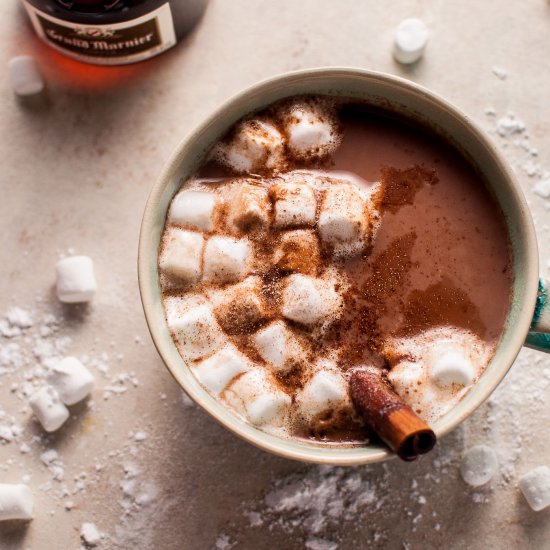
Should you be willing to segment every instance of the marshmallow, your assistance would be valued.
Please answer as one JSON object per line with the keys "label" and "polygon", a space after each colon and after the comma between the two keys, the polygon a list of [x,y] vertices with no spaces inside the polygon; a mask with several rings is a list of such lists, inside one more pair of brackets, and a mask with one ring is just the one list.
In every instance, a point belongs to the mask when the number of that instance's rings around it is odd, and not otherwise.
{"label": "marshmallow", "polygon": [[255,368],[237,379],[228,389],[225,394],[226,401],[239,413],[245,415],[250,422],[257,426],[268,424],[281,426],[291,406],[291,397],[276,386],[269,375],[262,368]]}
{"label": "marshmallow", "polygon": [[421,58],[423,54],[428,41],[429,33],[427,28],[424,22],[415,18],[410,18],[402,21],[398,26],[395,32],[393,53],[394,57],[399,63],[406,64],[410,64],[415,62]]}
{"label": "marshmallow", "polygon": [[282,167],[284,163],[284,143],[282,135],[272,124],[258,120],[249,120],[239,124],[233,137],[229,142],[219,144],[217,151],[220,160],[238,173],[249,173],[262,170],[266,168],[271,169]]}
{"label": "marshmallow", "polygon": [[102,536],[97,527],[94,523],[84,522],[81,527],[80,534],[82,541],[88,546],[93,547],[98,545],[101,541]]}
{"label": "marshmallow", "polygon": [[278,269],[287,272],[297,272],[310,275],[315,275],[320,263],[320,253],[318,239],[316,233],[312,230],[294,230],[283,233],[279,244],[275,250],[274,255],[274,262]]}
{"label": "marshmallow", "polygon": [[334,184],[324,189],[318,224],[319,235],[324,242],[334,247],[334,255],[339,256],[351,255],[360,252],[365,246],[365,240],[368,223],[368,217],[365,202],[360,194],[353,186],[346,184]]}
{"label": "marshmallow", "polygon": [[540,466],[533,469],[521,477],[519,483],[519,487],[530,507],[535,511],[539,511],[550,506],[550,468],[547,466]]}
{"label": "marshmallow", "polygon": [[491,345],[481,340],[470,331],[451,326],[445,326],[424,331],[415,336],[407,338],[396,338],[389,341],[383,355],[391,367],[388,377],[396,392],[426,421],[433,422],[445,414],[455,406],[468,391],[470,386],[478,377],[483,367],[489,360],[492,352]]}
{"label": "marshmallow", "polygon": [[216,207],[219,201],[217,195],[211,192],[191,190],[186,190],[177,194],[173,200],[170,209],[168,217],[169,222],[175,224],[184,226],[193,229],[205,231],[213,231],[215,222]]}
{"label": "marshmallow", "polygon": [[168,317],[168,324],[178,344],[178,349],[184,358],[193,360],[198,359],[220,348],[225,340],[224,335],[213,314],[211,306],[207,303],[189,308],[183,315]]}
{"label": "marshmallow", "polygon": [[66,405],[72,405],[77,403],[89,395],[92,390],[94,383],[94,378],[90,371],[75,357],[66,357],[58,364],[52,367],[48,376],[48,381],[57,391],[62,402]]}
{"label": "marshmallow", "polygon": [[201,259],[203,251],[204,240],[203,236],[199,233],[184,230],[174,227],[169,227],[166,232],[163,241],[159,261],[159,266],[162,271],[172,278],[176,278],[187,284],[191,284],[198,281],[201,276]]}
{"label": "marshmallow", "polygon": [[250,276],[242,282],[218,291],[212,297],[215,313],[218,320],[223,329],[230,334],[245,333],[251,330],[268,317],[268,312],[266,303],[262,296],[261,292],[262,282],[260,277],[254,276]]}
{"label": "marshmallow", "polygon": [[489,482],[494,476],[498,468],[498,464],[495,452],[492,448],[485,445],[477,445],[467,450],[463,456],[460,467],[460,472],[463,479],[466,483],[474,487],[482,486]]}
{"label": "marshmallow", "polygon": [[210,238],[205,245],[204,256],[204,280],[222,283],[235,281],[243,277],[248,273],[251,256],[251,247],[247,239],[236,239],[229,237],[216,236]]}
{"label": "marshmallow", "polygon": [[275,321],[263,328],[254,335],[253,340],[255,347],[262,359],[268,363],[273,370],[278,371],[284,370],[298,364],[306,358],[306,351],[284,321]]}
{"label": "marshmallow", "polygon": [[350,407],[350,401],[348,391],[348,383],[339,370],[332,363],[323,361],[319,366],[321,367],[307,382],[302,389],[296,396],[296,402],[301,415],[307,419],[312,419],[320,416],[324,413]]}
{"label": "marshmallow", "polygon": [[288,138],[288,148],[293,154],[302,158],[313,156],[324,156],[334,151],[338,146],[340,142],[340,137],[335,118],[319,106],[299,105],[291,109],[284,119],[285,127]]}
{"label": "marshmallow", "polygon": [[31,408],[45,431],[50,432],[58,430],[69,417],[69,412],[65,405],[61,402],[58,392],[51,386],[45,386],[30,397],[29,402]]}
{"label": "marshmallow", "polygon": [[10,59],[8,65],[13,89],[16,94],[20,96],[30,96],[35,95],[43,91],[44,87],[44,83],[36,62],[34,58],[30,56],[17,56]]}
{"label": "marshmallow", "polygon": [[92,259],[86,256],[71,256],[58,261],[56,265],[57,283],[57,295],[60,301],[67,303],[77,303],[90,301],[94,295],[97,289],[93,263]]}
{"label": "marshmallow", "polygon": [[272,186],[271,190],[271,194],[275,204],[275,225],[279,227],[284,227],[306,225],[314,225],[316,213],[316,199],[314,191],[311,186],[306,183],[282,182]]}
{"label": "marshmallow", "polygon": [[29,487],[23,484],[0,484],[0,521],[15,520],[29,520],[33,519],[33,496]]}
{"label": "marshmallow", "polygon": [[263,228],[269,225],[270,217],[270,204],[268,198],[268,192],[266,188],[259,185],[243,182],[245,183],[237,183],[237,188],[231,201],[230,218],[235,226],[240,230],[245,231],[252,229]]}
{"label": "marshmallow", "polygon": [[442,351],[440,356],[434,356],[438,351],[432,352],[432,357],[430,375],[436,384],[441,387],[446,387],[454,385],[468,386],[473,383],[475,376],[475,369],[472,363],[464,354],[457,350],[450,350],[446,351]]}
{"label": "marshmallow", "polygon": [[193,368],[194,373],[199,382],[211,392],[216,395],[220,394],[229,383],[237,376],[249,370],[252,366],[250,360],[235,347],[231,344],[226,344],[224,347],[209,357],[196,364]]}
{"label": "marshmallow", "polygon": [[282,313],[288,319],[307,325],[313,325],[325,321],[333,321],[341,316],[343,304],[343,298],[336,292],[333,282],[300,274],[294,274],[287,277],[284,282],[284,288],[282,294]]}

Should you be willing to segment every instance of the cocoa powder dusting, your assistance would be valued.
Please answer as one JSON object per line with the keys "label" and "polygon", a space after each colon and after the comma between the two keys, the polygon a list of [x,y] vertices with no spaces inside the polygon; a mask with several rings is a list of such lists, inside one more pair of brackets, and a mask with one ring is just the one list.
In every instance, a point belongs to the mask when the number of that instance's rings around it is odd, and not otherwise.
{"label": "cocoa powder dusting", "polygon": [[395,213],[404,205],[413,203],[416,194],[424,185],[436,185],[439,181],[436,171],[432,169],[428,169],[421,165],[415,165],[409,168],[401,170],[390,166],[384,166],[381,170],[381,178],[383,194],[382,201],[382,209],[390,212]]}
{"label": "cocoa powder dusting", "polygon": [[446,275],[441,281],[428,287],[424,290],[413,290],[406,299],[403,310],[403,321],[398,333],[406,335],[414,334],[434,326],[450,325],[470,330],[483,338],[487,330],[481,319],[478,307],[473,303],[466,292],[455,285]]}
{"label": "cocoa powder dusting", "polygon": [[378,255],[368,260],[361,258],[348,263],[346,269],[351,279],[355,279],[359,283],[346,295],[346,314],[340,324],[343,355],[343,362],[349,365],[360,363],[365,359],[365,352],[379,352],[383,344],[384,335],[379,332],[378,320],[390,309],[400,309],[402,297],[411,266],[411,252],[417,237],[413,231],[395,239]]}

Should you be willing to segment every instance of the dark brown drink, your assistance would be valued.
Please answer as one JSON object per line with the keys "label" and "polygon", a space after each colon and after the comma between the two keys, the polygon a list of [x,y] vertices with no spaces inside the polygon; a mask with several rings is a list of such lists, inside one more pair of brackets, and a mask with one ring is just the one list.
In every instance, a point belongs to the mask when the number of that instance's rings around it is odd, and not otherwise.
{"label": "dark brown drink", "polygon": [[22,0],[36,33],[45,43],[64,54],[80,61],[102,65],[117,65],[139,62],[155,56],[174,46],[176,42],[188,33],[198,21],[205,9],[207,0]]}

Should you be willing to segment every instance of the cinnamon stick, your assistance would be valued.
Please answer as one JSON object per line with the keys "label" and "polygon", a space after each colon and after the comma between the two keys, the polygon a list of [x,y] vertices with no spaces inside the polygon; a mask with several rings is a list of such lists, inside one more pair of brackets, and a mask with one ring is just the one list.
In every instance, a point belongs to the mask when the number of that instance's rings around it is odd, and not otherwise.
{"label": "cinnamon stick", "polygon": [[431,429],[395,392],[381,370],[376,368],[364,368],[353,371],[350,380],[350,394],[357,411],[384,442],[402,459],[406,461],[413,461],[420,455],[429,452],[434,446],[436,442],[436,436]]}

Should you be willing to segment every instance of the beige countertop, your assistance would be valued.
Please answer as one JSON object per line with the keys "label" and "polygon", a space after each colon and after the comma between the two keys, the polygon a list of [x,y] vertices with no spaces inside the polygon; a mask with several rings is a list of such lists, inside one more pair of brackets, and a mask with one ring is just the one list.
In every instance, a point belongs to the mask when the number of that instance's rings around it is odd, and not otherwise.
{"label": "beige countertop", "polygon": [[[0,425],[16,425],[13,440],[0,442],[0,483],[26,481],[35,496],[35,518],[30,524],[0,524],[0,549],[75,550],[81,544],[79,533],[83,522],[93,522],[104,535],[98,548],[126,550],[232,548],[256,549],[445,548],[550,548],[550,510],[532,512],[517,489],[517,478],[534,466],[550,462],[550,356],[524,350],[495,396],[454,432],[441,441],[435,453],[412,464],[397,463],[346,469],[317,468],[271,456],[235,438],[186,400],[160,361],[146,328],[137,288],[136,255],[140,220],[149,189],[175,145],[199,121],[230,95],[265,77],[293,69],[327,65],[345,65],[385,71],[410,78],[451,100],[493,134],[517,172],[536,220],[544,275],[550,275],[549,251],[550,201],[533,192],[550,167],[550,39],[550,3],[544,0],[464,2],[422,1],[291,1],[213,0],[199,26],[185,41],[166,54],[140,67],[67,73],[67,63],[41,46],[27,27],[17,1],[1,2],[0,156],[2,195],[0,202],[0,329],[10,309],[17,306],[31,314],[33,325],[10,337],[0,335]],[[46,437],[32,418],[25,395],[42,382],[44,363],[60,354],[79,355],[95,374],[96,386],[91,400],[72,409],[72,417],[60,431]],[[61,307],[53,292],[55,261],[72,250],[94,258],[100,291],[89,307]],[[390,55],[392,31],[402,18],[420,16],[430,27],[431,39],[424,59],[409,71],[397,65]],[[16,101],[7,78],[6,64],[11,56],[30,52],[38,58],[48,86],[47,99],[39,104]],[[502,467],[489,487],[475,490],[464,485],[457,468],[463,449],[484,440],[496,448]],[[508,138],[497,135],[498,120],[511,111],[526,127]],[[49,449],[57,450],[57,459],[47,463]],[[530,155],[525,138],[539,155]]]}

